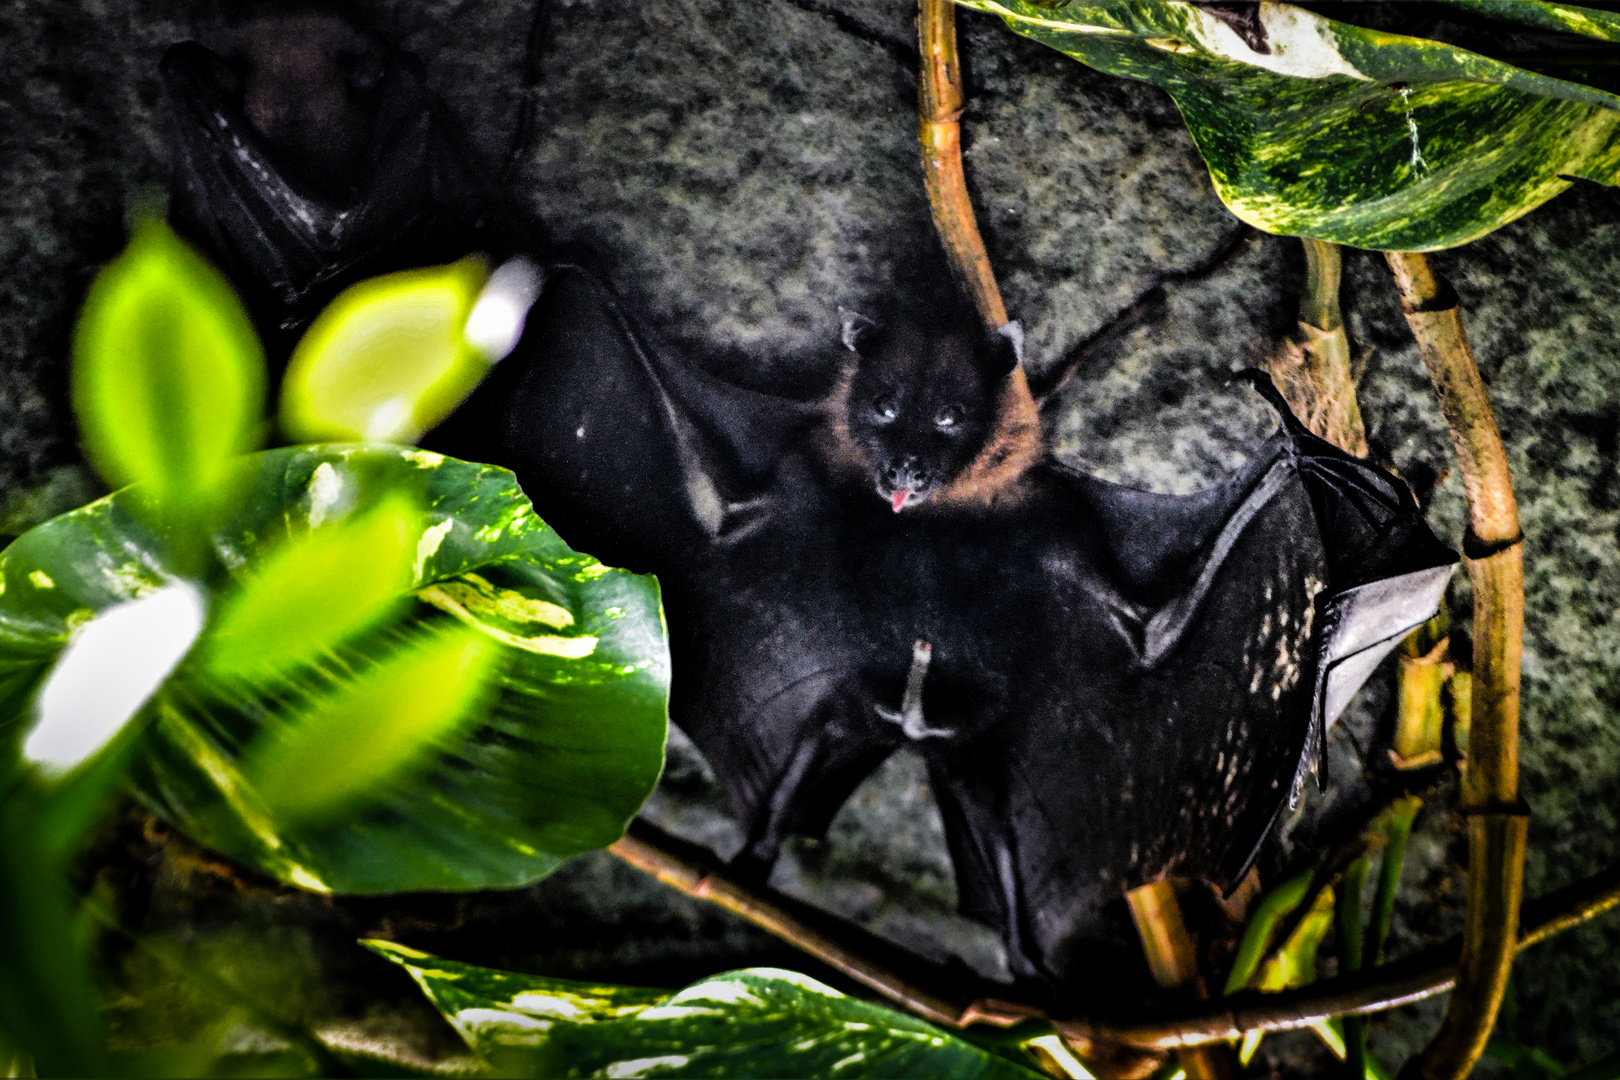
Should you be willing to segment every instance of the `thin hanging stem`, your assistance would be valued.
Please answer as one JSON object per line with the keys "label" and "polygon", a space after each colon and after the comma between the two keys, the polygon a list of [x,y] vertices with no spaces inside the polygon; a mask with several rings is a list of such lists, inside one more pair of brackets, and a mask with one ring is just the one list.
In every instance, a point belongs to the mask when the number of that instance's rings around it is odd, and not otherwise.
{"label": "thin hanging stem", "polygon": [[1462,810],[1469,818],[1468,899],[1458,980],[1441,1027],[1429,1045],[1402,1070],[1402,1077],[1442,1080],[1465,1077],[1483,1051],[1492,1030],[1511,967],[1518,928],[1527,819],[1518,791],[1518,722],[1523,613],[1522,539],[1507,458],[1480,373],[1462,324],[1456,294],[1420,253],[1386,252],[1407,316],[1453,437],[1469,505],[1469,527],[1464,546],[1474,591],[1474,653],[1469,754],[1464,772]]}
{"label": "thin hanging stem", "polygon": [[956,41],[954,6],[949,0],[920,0],[917,21],[920,54],[918,123],[925,185],[936,229],[944,246],[953,272],[973,300],[988,329],[996,329],[1009,321],[977,224],[964,176],[961,152],[960,121],[965,105]]}

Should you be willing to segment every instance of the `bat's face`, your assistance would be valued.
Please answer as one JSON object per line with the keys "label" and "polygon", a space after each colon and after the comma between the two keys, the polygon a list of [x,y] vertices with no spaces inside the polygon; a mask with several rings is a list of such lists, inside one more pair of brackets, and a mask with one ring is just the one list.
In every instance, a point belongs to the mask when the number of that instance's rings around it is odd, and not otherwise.
{"label": "bat's face", "polygon": [[1003,387],[1017,360],[1013,341],[1006,336],[965,330],[933,330],[907,321],[881,327],[865,321],[846,330],[846,342],[859,356],[848,394],[847,431],[869,469],[875,491],[897,512],[923,502],[961,475],[981,452],[995,425]]}
{"label": "bat's face", "polygon": [[183,42],[169,49],[162,64],[174,125],[174,177],[168,213],[173,226],[229,275],[261,326],[278,335],[270,351],[284,352],[311,318],[343,287],[361,278],[459,257],[474,249],[499,253],[519,246],[533,251],[528,228],[513,221],[501,194],[468,158],[413,56],[358,31],[340,19],[318,14],[277,14],[245,22],[212,43]]}
{"label": "bat's face", "polygon": [[386,79],[397,57],[340,20],[321,15],[295,15],[252,20],[229,34],[215,51],[197,46],[170,62],[186,67],[194,92],[213,95],[219,107],[238,118],[268,152],[282,177],[305,196],[340,205],[354,201],[374,168]]}

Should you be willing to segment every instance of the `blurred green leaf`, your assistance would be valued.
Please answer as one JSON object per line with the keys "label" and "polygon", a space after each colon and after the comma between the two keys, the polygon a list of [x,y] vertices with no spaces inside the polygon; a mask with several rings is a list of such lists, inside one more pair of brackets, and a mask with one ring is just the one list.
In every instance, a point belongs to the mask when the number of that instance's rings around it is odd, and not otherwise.
{"label": "blurred green leaf", "polygon": [[[1158,85],[1173,97],[1211,173],[1216,192],[1237,217],[1263,230],[1368,248],[1426,251],[1465,243],[1504,225],[1568,188],[1568,175],[1614,185],[1620,177],[1620,97],[1581,83],[1544,75],[1437,41],[1367,30],[1287,4],[1258,4],[1265,49],[1257,49],[1212,11],[1188,3],[1085,0],[1056,5],[1028,0],[956,0],[964,6],[999,15],[1013,29],[1097,69]],[[1456,1],[1460,8],[1614,40],[1616,17],[1573,6],[1515,0],[1510,4]]]}
{"label": "blurred green leaf", "polygon": [[295,348],[281,390],[281,425],[295,441],[358,439],[410,443],[447,416],[488,371],[489,361],[465,339],[464,330],[487,272],[478,259],[466,259],[450,265],[404,271],[360,282],[339,295],[318,317]]}
{"label": "blurred green leaf", "polygon": [[240,766],[243,777],[260,793],[269,811],[279,822],[296,823],[336,819],[372,793],[397,780],[433,750],[453,745],[453,736],[485,694],[485,681],[493,665],[497,644],[471,628],[443,632],[411,644],[354,677],[333,694],[316,700],[310,712],[265,729],[246,750]]}
{"label": "blurred green leaf", "polygon": [[261,348],[244,308],[221,276],[158,220],[138,224],[127,250],[97,275],[81,312],[74,339],[73,398],[86,452],[94,466],[114,485],[145,481],[155,497],[168,502],[197,500],[217,491],[229,472],[229,458],[254,448],[262,416],[265,378]]}
{"label": "blurred green leaf", "polygon": [[1030,1078],[1038,1075],[913,1017],[847,996],[799,973],[757,967],[713,976],[675,992],[585,984],[486,969],[445,960],[390,942],[371,940],[363,944],[405,968],[464,1040],[502,1076],[682,1076],[881,1077],[896,1076]]}
{"label": "blurred green leaf", "polygon": [[[294,447],[245,458],[241,496],[211,539],[220,564],[245,577],[289,542],[330,521],[369,514],[402,491],[419,492],[423,512],[408,538],[414,591],[398,615],[355,635],[320,660],[243,687],[184,665],[157,700],[130,777],[138,799],[197,840],[287,882],[345,893],[513,887],[542,877],[568,856],[613,842],[649,792],[661,771],[669,664],[656,583],[573,552],[536,516],[510,472],[396,447]],[[345,694],[357,679],[424,635],[472,627],[498,650],[498,674],[456,749],[435,753],[414,779],[386,784],[362,812],[339,825],[278,822],[269,799],[243,777],[242,752],[263,733]],[[0,679],[22,683],[50,666],[75,627],[103,608],[172,582],[162,537],[130,510],[128,490],[53,520],[20,537],[0,557]],[[216,593],[230,584],[223,569],[208,584]]]}
{"label": "blurred green leaf", "polygon": [[0,1041],[29,1055],[38,1076],[104,1076],[104,1032],[60,861],[43,851],[38,839],[43,793],[27,783],[12,789],[0,804]]}
{"label": "blurred green leaf", "polygon": [[421,531],[415,506],[406,495],[390,496],[370,512],[316,527],[269,553],[238,586],[221,600],[219,615],[210,629],[204,663],[210,675],[225,678],[251,678],[313,660],[355,634],[382,621],[407,601],[413,575],[414,546]]}

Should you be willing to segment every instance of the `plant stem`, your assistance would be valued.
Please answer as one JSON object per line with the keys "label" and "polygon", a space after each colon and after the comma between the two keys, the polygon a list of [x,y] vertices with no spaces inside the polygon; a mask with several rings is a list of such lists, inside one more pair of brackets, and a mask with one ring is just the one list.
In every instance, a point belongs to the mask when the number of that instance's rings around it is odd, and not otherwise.
{"label": "plant stem", "polygon": [[[1362,967],[1364,938],[1363,909],[1363,895],[1371,864],[1371,855],[1364,855],[1351,864],[1344,874],[1338,898],[1338,918],[1341,970],[1347,973],[1360,971]],[[1343,1028],[1346,1067],[1345,1074],[1353,1080],[1362,1080],[1366,1071],[1366,1021],[1360,1016],[1345,1017]]]}
{"label": "plant stem", "polygon": [[[1158,881],[1130,890],[1126,898],[1154,980],[1160,987],[1200,999],[1207,998],[1207,989],[1198,970],[1196,950],[1187,928],[1172,884],[1168,881]],[[1222,1046],[1183,1047],[1177,1055],[1188,1080],[1224,1080],[1234,1075],[1230,1052]]]}
{"label": "plant stem", "polygon": [[1338,245],[1302,237],[1307,263],[1306,288],[1301,297],[1297,340],[1288,342],[1265,362],[1266,369],[1301,422],[1315,434],[1357,456],[1367,456],[1368,448],[1351,368],[1349,344],[1340,309],[1341,253]]}
{"label": "plant stem", "polygon": [[[1248,991],[1212,1002],[1209,1006],[1153,1019],[1119,1022],[1087,1018],[1054,1021],[1070,1043],[1083,1051],[1089,1039],[1148,1049],[1168,1050],[1238,1039],[1247,1031],[1279,1031],[1310,1027],[1332,1017],[1380,1012],[1445,992],[1455,986],[1458,963],[1441,957],[1456,956],[1462,947],[1462,939],[1454,939],[1417,957],[1350,976],[1343,975],[1295,990],[1271,994]],[[1619,865],[1536,902],[1532,907],[1546,912],[1519,937],[1515,950],[1529,947],[1620,906],[1620,869]]]}
{"label": "plant stem", "polygon": [[[606,849],[622,860],[689,896],[713,902],[784,940],[922,1018],[945,1026],[957,1026],[964,1012],[963,1006],[921,989],[842,942],[806,923],[777,903],[709,866],[678,853],[659,832],[637,821],[634,830]],[[1013,1022],[1039,1016],[1036,1010],[1027,1010]]]}
{"label": "plant stem", "polygon": [[1372,943],[1374,964],[1383,964],[1385,947],[1391,923],[1393,908],[1408,839],[1416,816],[1423,804],[1423,799],[1410,794],[1397,801],[1389,812],[1388,839],[1381,865],[1379,882],[1373,908],[1368,937]]}
{"label": "plant stem", "polygon": [[1433,630],[1445,618],[1443,613],[1408,635],[1398,648],[1398,703],[1394,743],[1389,755],[1398,769],[1411,770],[1437,764],[1442,760],[1442,734],[1444,714],[1440,694],[1450,671],[1447,659],[1449,640],[1443,629]]}
{"label": "plant stem", "polygon": [[1407,316],[1453,437],[1469,505],[1469,528],[1464,547],[1475,597],[1470,747],[1464,775],[1462,809],[1469,817],[1468,899],[1458,980],[1441,1027],[1429,1045],[1402,1070],[1402,1077],[1457,1080],[1467,1075],[1488,1041],[1511,967],[1518,925],[1527,820],[1518,792],[1518,722],[1523,613],[1522,539],[1506,455],[1459,311],[1455,293],[1421,254],[1386,252]]}
{"label": "plant stem", "polygon": [[1007,323],[1006,313],[977,224],[966,186],[961,157],[960,120],[965,105],[956,42],[954,6],[949,0],[919,0],[917,24],[921,62],[919,74],[919,134],[925,185],[935,225],[955,275],[972,298],[989,330]]}

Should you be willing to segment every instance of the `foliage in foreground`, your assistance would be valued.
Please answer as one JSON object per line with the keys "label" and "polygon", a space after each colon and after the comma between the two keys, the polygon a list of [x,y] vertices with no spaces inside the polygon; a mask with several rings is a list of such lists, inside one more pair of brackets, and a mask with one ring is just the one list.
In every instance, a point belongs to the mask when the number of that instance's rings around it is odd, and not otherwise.
{"label": "foliage in foreground", "polygon": [[852,998],[796,972],[759,967],[717,975],[673,992],[572,982],[492,970],[445,960],[389,942],[367,941],[368,947],[404,967],[455,1030],[496,1076],[759,1076],[884,1077],[919,1076],[1011,1080],[1036,1074],[918,1019]]}
{"label": "foliage in foreground", "polygon": [[[656,584],[573,552],[535,516],[510,473],[389,444],[312,446],[243,455],[262,438],[263,359],[244,312],[219,276],[161,224],[148,221],[93,287],[75,337],[74,394],[91,459],[109,480],[133,485],[27,532],[0,555],[0,971],[0,1051],[12,1071],[90,1075],[106,1071],[105,1026],[89,971],[93,924],[124,930],[99,898],[74,894],[68,869],[123,786],[197,840],[295,886],[353,892],[508,886],[540,878],[569,855],[614,841],[655,783],[662,764],[668,665]],[[464,383],[469,353],[456,322],[436,336],[441,361],[410,364],[385,406],[425,423],[452,406],[444,371]],[[365,332],[326,334],[325,370],[341,369],[373,336],[399,333],[387,315],[416,308],[398,298],[349,311]],[[468,266],[397,281],[399,289],[476,290]],[[306,1050],[319,1070],[330,1063],[320,1046],[249,1002],[232,1002]],[[171,956],[170,967],[230,1000],[230,985]],[[467,319],[472,301],[438,306],[445,319]],[[204,1048],[179,1067],[193,1071],[215,1060]],[[372,422],[376,404],[348,412]]]}

